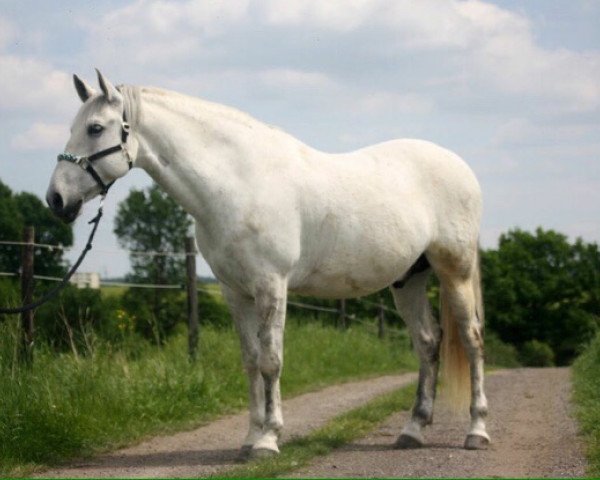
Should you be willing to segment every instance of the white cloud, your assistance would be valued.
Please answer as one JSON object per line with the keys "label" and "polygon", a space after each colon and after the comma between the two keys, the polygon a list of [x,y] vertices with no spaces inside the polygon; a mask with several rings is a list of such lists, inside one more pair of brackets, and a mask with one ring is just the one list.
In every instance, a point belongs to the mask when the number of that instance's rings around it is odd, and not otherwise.
{"label": "white cloud", "polygon": [[377,8],[379,2],[372,0],[321,1],[317,0],[290,0],[286,1],[276,0],[264,0],[261,5],[263,14],[267,23],[280,26],[313,24],[323,28],[329,28],[342,31],[350,31],[360,26],[371,17],[373,10]]}
{"label": "white cloud", "polygon": [[61,113],[68,111],[73,111],[73,107],[76,103],[76,98],[70,76],[64,72],[41,60],[13,55],[0,55],[0,92],[0,109],[23,109],[38,112]]}
{"label": "white cloud", "polygon": [[383,111],[393,111],[399,114],[426,114],[432,111],[434,107],[434,103],[432,99],[419,94],[412,93],[404,94],[400,94],[389,92],[377,92],[364,95],[357,103],[358,108],[369,113],[377,113]]}
{"label": "white cloud", "polygon": [[600,128],[600,124],[542,124],[536,123],[527,118],[514,118],[506,122],[500,126],[492,140],[493,146],[516,147],[547,146],[558,144],[567,144],[572,148],[575,142],[585,141],[587,137],[595,134]]}
{"label": "white cloud", "polygon": [[269,69],[262,71],[257,74],[258,78],[266,85],[281,88],[329,88],[335,86],[335,82],[329,77],[323,73],[315,72],[303,71],[295,69],[285,68],[279,68],[275,69]]}
{"label": "white cloud", "polygon": [[69,129],[67,125],[63,124],[36,122],[27,130],[15,136],[11,142],[11,147],[16,150],[24,151],[53,150],[59,151],[65,144],[69,134]]}
{"label": "white cloud", "polygon": [[16,38],[18,31],[15,25],[10,22],[6,19],[0,16],[0,49],[4,48],[12,41]]}
{"label": "white cloud", "polygon": [[[203,54],[210,55],[210,50],[204,47],[203,40],[227,33],[231,26],[245,17],[249,0],[231,0],[219,1],[191,0],[183,2],[170,2],[162,0],[139,0],[106,15],[98,21],[93,18],[82,24],[90,32],[89,47],[101,63],[113,63],[116,55],[125,64],[132,64],[164,67],[175,62],[188,60]],[[124,57],[123,45],[127,45]]]}
{"label": "white cloud", "polygon": [[292,24],[299,26],[313,25],[326,29],[348,32],[369,25],[388,29],[390,34],[389,42],[380,48],[403,51],[451,50],[459,54],[463,65],[463,73],[458,80],[471,88],[494,87],[509,94],[551,98],[556,111],[588,111],[600,107],[600,56],[599,52],[577,53],[567,50],[547,50],[536,45],[530,22],[525,16],[479,0],[440,2],[429,0],[414,1],[400,0],[356,1],[348,6],[346,0],[295,0],[291,2],[267,0],[265,4],[267,21],[280,25]]}
{"label": "white cloud", "polygon": [[434,0],[420,0],[416,2],[409,0],[332,0],[325,2],[318,0],[262,0],[262,6],[266,22],[275,25],[315,26],[320,28],[347,32],[369,26],[386,27],[402,38],[402,45],[394,44],[393,47],[426,49],[437,48],[468,48],[478,43],[482,36],[528,34],[529,24],[527,19],[507,10],[477,0],[441,2]]}
{"label": "white cloud", "polygon": [[[88,27],[92,33],[89,44],[90,53],[103,65],[116,63],[125,72],[133,71],[135,65],[143,66],[150,76],[155,69],[176,68],[175,74],[190,75],[209,68],[215,71],[244,65],[251,70],[265,69],[265,62],[275,69],[309,71],[316,75],[324,74],[346,58],[346,68],[351,68],[356,46],[371,52],[370,59],[380,57],[378,68],[394,70],[395,59],[406,54],[417,56],[419,62],[428,64],[428,78],[422,79],[424,88],[442,79],[447,82],[450,95],[468,97],[499,93],[511,97],[543,102],[552,113],[590,111],[600,108],[600,52],[579,53],[568,50],[551,50],[537,45],[530,20],[524,15],[481,0],[439,2],[435,0],[288,0],[235,0],[221,1],[190,0],[178,3],[161,0],[139,0],[90,23]],[[275,58],[277,49],[263,44],[265,31],[280,43],[293,42],[300,32],[314,32],[315,27],[323,38],[323,44],[339,44],[337,55],[327,64],[310,63],[309,57],[319,58],[321,42],[307,42],[287,59],[290,65],[296,62],[295,53],[303,57],[301,68],[280,65],[282,58]],[[368,29],[377,31],[377,41],[372,44],[361,41]],[[432,56],[440,52],[445,54],[442,60]],[[123,55],[123,45],[127,45],[127,55]],[[258,24],[263,35],[256,34]],[[357,67],[350,74],[359,75]]]}

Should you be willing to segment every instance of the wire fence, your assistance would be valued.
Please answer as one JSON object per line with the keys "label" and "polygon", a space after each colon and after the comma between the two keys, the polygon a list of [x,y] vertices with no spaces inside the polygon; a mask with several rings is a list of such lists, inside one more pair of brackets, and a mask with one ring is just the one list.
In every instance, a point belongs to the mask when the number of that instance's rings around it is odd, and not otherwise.
{"label": "wire fence", "polygon": [[[99,280],[99,287],[116,287],[142,289],[153,289],[182,290],[186,288],[185,283],[177,284],[164,284],[142,283],[106,280]],[[327,307],[296,301],[288,300],[287,305],[307,310],[328,313],[340,314],[340,310],[332,307]],[[374,302],[359,297],[351,299],[353,301],[377,309],[382,309],[386,312],[394,315],[400,317],[397,311],[386,306],[386,305]],[[33,275],[33,279],[46,281],[59,282],[63,279],[59,277],[40,275]],[[198,287],[197,290],[205,293],[222,295],[221,290]],[[0,272],[0,277],[9,277],[18,278],[20,275],[14,272]],[[76,285],[77,279],[70,281]]]}
{"label": "wire fence", "polygon": [[[340,321],[342,325],[348,326],[349,323],[355,323],[377,329],[380,337],[387,335],[405,335],[405,331],[386,326],[384,331],[385,315],[390,314],[395,317],[400,317],[397,311],[387,306],[382,302],[375,302],[362,298],[352,298],[351,303],[371,308],[374,313],[373,317],[377,318],[379,322],[373,323],[357,317],[356,314],[349,314],[346,310],[345,299],[339,302],[338,308],[312,304],[295,300],[288,300],[288,306],[304,310],[333,315],[337,315],[336,322]],[[99,279],[99,287],[115,287],[139,289],[186,290],[186,283],[176,284],[161,284],[106,280]],[[95,249],[95,253],[110,254],[123,254],[152,257],[167,256],[184,258],[197,256],[197,252],[175,251],[139,251],[122,249],[116,250]],[[40,243],[32,243],[20,241],[9,241],[1,240],[0,246],[30,247],[51,251],[58,251],[67,252],[76,250],[72,247]],[[63,279],[57,277],[33,274],[33,278],[38,280],[54,282],[58,282]],[[210,289],[197,286],[195,290],[206,293],[222,295],[221,289]],[[20,272],[0,272],[0,277],[20,277]],[[70,281],[76,285],[79,281],[75,278]]]}
{"label": "wire fence", "polygon": [[[198,253],[190,253],[183,251],[141,251],[120,249],[114,250],[98,249],[94,249],[95,253],[112,254],[118,254],[127,253],[128,255],[156,257],[157,256],[170,256],[179,257],[194,256]],[[76,247],[67,247],[60,245],[56,245],[40,243],[30,243],[19,241],[0,241],[0,245],[13,246],[30,246],[51,251],[62,251],[64,252],[77,251]]]}

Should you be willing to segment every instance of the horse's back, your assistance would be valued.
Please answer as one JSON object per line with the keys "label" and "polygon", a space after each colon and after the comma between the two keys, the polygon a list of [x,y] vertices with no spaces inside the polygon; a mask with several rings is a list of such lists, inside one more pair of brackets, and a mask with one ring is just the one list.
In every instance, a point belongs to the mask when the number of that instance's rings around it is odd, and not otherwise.
{"label": "horse's back", "polygon": [[328,291],[334,296],[362,295],[384,287],[400,277],[424,251],[435,245],[446,245],[451,249],[465,241],[466,237],[477,237],[480,208],[480,192],[476,179],[467,165],[456,155],[432,143],[418,140],[394,140],[345,154],[325,156],[314,166],[312,181],[304,183],[305,189],[300,196],[305,214],[302,245],[303,254],[291,284],[300,292],[321,295]]}
{"label": "horse's back", "polygon": [[394,220],[400,225],[404,224],[408,228],[426,228],[432,236],[435,231],[424,224],[445,229],[445,225],[466,216],[479,222],[481,211],[481,192],[479,184],[472,170],[458,155],[431,142],[413,139],[397,139],[367,147],[345,154],[333,155],[329,175],[325,175],[328,185],[328,198],[335,206],[336,211],[359,218],[368,224],[372,221]]}

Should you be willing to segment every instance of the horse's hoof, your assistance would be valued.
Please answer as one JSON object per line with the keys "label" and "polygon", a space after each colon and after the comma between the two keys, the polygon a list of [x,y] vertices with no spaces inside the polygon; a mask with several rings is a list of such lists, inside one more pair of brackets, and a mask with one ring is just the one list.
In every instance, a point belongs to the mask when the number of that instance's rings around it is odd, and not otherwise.
{"label": "horse's hoof", "polygon": [[250,455],[252,450],[252,445],[243,445],[240,450],[237,459],[237,461],[242,462],[246,462],[250,459]]}
{"label": "horse's hoof", "polygon": [[249,458],[252,459],[260,459],[271,458],[276,456],[280,453],[279,452],[275,450],[264,448],[252,448],[249,453]]}
{"label": "horse's hoof", "polygon": [[469,434],[466,438],[464,448],[468,450],[486,450],[490,442],[489,439],[481,435]]}
{"label": "horse's hoof", "polygon": [[423,447],[423,443],[416,438],[410,435],[401,434],[396,441],[393,448],[400,449],[415,449]]}

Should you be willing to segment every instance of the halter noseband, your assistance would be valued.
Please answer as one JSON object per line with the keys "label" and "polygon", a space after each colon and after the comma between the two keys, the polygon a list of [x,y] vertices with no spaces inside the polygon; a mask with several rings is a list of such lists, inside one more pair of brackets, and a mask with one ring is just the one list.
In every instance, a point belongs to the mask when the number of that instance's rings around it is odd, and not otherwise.
{"label": "halter noseband", "polygon": [[121,134],[121,144],[110,147],[95,153],[89,156],[79,156],[66,152],[59,154],[56,161],[67,161],[79,166],[89,173],[101,189],[101,193],[104,197],[116,180],[114,180],[108,184],[105,183],[97,172],[92,166],[92,162],[117,152],[123,151],[127,159],[129,169],[133,167],[133,162],[128,150],[126,144],[130,131],[130,127],[126,120],[126,116],[124,111]]}

